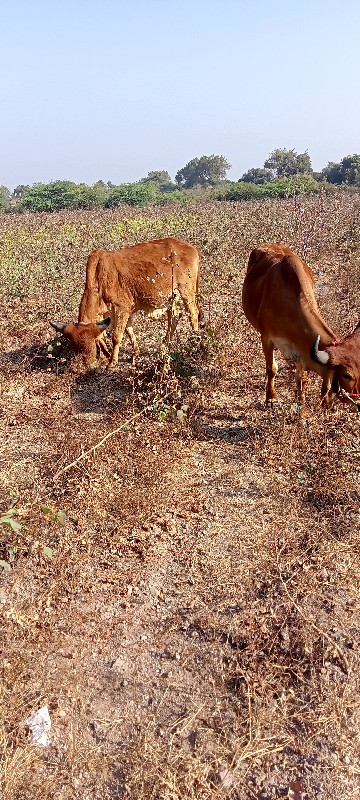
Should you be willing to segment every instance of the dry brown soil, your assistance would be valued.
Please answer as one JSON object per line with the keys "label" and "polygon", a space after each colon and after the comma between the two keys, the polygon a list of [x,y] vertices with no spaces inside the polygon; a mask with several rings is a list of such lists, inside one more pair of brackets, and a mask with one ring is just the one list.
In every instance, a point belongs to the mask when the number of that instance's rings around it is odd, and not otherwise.
{"label": "dry brown soil", "polygon": [[[52,337],[46,316],[70,314],[71,292],[82,285],[85,253],[97,224],[104,242],[109,222],[119,224],[127,212],[100,220],[93,215],[2,220],[2,242],[15,242],[26,256],[36,230],[49,230],[61,256],[70,225],[87,233],[74,245],[59,281],[52,271],[39,290],[16,286],[6,297],[1,334],[0,510],[14,509],[20,530],[0,527],[1,558],[11,567],[0,572],[1,652],[0,727],[1,789],[4,800],[114,800],[118,798],[176,800],[212,798],[342,800],[358,797],[360,785],[360,746],[359,665],[360,625],[359,477],[360,453],[358,416],[339,404],[329,413],[319,409],[319,379],[311,375],[306,408],[300,411],[294,402],[294,376],[280,358],[278,407],[272,412],[264,410],[264,366],[258,338],[242,315],[239,299],[249,245],[265,239],[279,239],[305,253],[315,272],[321,309],[338,334],[347,332],[359,317],[359,244],[354,231],[360,208],[356,199],[330,201],[320,209],[316,202],[230,205],[197,209],[187,238],[185,221],[179,215],[179,233],[198,245],[202,254],[205,325],[200,341],[191,336],[185,319],[179,326],[168,371],[155,359],[160,325],[138,320],[143,355],[133,369],[125,347],[118,369],[86,373]],[[26,717],[42,705],[48,705],[52,722],[50,747],[41,749],[30,744]],[[148,212],[149,227],[136,239],[158,234],[160,212]],[[164,234],[174,225],[172,213],[161,210]],[[47,262],[40,254],[35,266],[44,275]]]}

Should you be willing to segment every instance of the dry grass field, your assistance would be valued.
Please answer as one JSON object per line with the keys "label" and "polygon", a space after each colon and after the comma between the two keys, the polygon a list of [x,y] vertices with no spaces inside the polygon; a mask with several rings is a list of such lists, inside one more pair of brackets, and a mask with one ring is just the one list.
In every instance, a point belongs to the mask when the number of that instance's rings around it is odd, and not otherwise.
{"label": "dry grass field", "polygon": [[[351,331],[360,316],[360,196],[339,194],[328,197],[114,211],[0,216],[1,365],[0,544],[1,681],[0,686],[0,794],[3,800],[191,800],[238,799],[347,800],[360,796],[360,648],[359,418],[339,402],[331,412],[319,409],[320,380],[310,376],[306,408],[300,413],[294,401],[295,376],[279,356],[279,404],[275,411],[264,410],[265,369],[259,338],[241,313],[241,288],[249,250],[265,241],[280,241],[294,248],[314,268],[320,310],[338,335]],[[134,369],[126,342],[117,369],[86,372],[53,335],[48,319],[74,320],[84,283],[86,256],[96,246],[115,248],[169,233],[194,243],[200,250],[205,327],[199,340],[182,319],[168,359],[156,360],[162,324],[137,318],[142,357]],[[52,722],[50,747],[32,746],[25,722],[31,712],[47,704]]]}

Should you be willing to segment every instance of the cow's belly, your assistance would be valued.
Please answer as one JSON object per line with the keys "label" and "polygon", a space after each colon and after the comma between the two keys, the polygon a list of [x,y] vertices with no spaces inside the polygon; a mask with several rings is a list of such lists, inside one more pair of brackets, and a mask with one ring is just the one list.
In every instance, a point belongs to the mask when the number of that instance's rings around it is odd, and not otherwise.
{"label": "cow's belly", "polygon": [[301,360],[301,355],[297,351],[295,345],[288,340],[284,338],[278,337],[273,337],[274,347],[278,349],[282,354],[286,360],[296,362]]}
{"label": "cow's belly", "polygon": [[145,310],[144,312],[149,319],[159,320],[164,317],[167,312],[167,307],[160,307],[150,310]]}
{"label": "cow's belly", "polygon": [[172,308],[173,313],[177,315],[180,299],[181,301],[180,294],[176,286],[174,290],[165,295],[161,292],[151,297],[146,298],[142,297],[137,300],[135,311],[142,311],[149,317],[156,320],[161,318]]}

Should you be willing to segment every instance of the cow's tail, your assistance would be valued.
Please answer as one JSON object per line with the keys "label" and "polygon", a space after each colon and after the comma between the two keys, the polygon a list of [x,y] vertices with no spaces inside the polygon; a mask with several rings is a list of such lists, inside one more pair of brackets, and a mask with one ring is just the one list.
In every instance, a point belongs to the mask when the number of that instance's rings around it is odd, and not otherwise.
{"label": "cow's tail", "polygon": [[100,257],[100,251],[96,250],[89,254],[87,262],[85,288],[80,302],[78,318],[78,322],[96,322],[99,311],[100,302],[98,268]]}
{"label": "cow's tail", "polygon": [[200,273],[199,256],[198,259],[197,268],[196,291],[196,303],[198,311],[198,320],[201,327],[205,326],[204,325],[204,315],[200,302]]}

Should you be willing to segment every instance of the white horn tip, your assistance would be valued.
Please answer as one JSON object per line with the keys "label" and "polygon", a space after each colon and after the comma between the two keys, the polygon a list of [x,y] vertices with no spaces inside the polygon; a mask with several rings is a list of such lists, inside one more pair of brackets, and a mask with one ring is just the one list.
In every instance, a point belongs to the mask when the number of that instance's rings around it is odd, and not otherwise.
{"label": "white horn tip", "polygon": [[63,332],[64,328],[66,327],[66,323],[59,323],[51,321],[49,321],[49,324],[58,332]]}
{"label": "white horn tip", "polygon": [[327,365],[329,361],[330,357],[329,353],[323,350],[319,350],[320,336],[319,334],[315,340],[311,349],[311,355],[314,361],[323,365]]}

